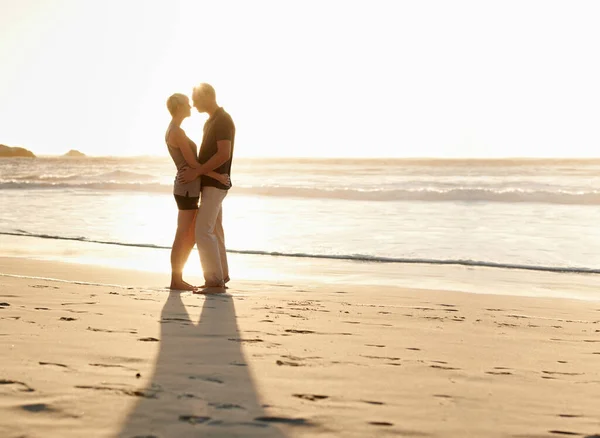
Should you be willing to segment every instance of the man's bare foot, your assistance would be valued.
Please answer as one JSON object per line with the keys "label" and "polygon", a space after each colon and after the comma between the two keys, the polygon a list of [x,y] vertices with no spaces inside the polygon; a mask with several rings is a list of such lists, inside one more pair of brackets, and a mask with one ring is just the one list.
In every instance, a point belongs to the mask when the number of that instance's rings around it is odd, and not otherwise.
{"label": "man's bare foot", "polygon": [[224,293],[227,288],[224,283],[208,283],[199,287],[197,291],[193,292],[195,293],[206,294],[213,294]]}
{"label": "man's bare foot", "polygon": [[197,287],[197,289],[204,289],[213,287],[225,289],[229,289],[230,288],[226,285],[222,285],[208,286],[205,284],[202,285]]}
{"label": "man's bare foot", "polygon": [[204,294],[208,295],[213,294],[222,294],[226,292],[225,287],[223,286],[209,286],[201,289],[198,289],[193,292],[195,294]]}
{"label": "man's bare foot", "polygon": [[195,291],[197,288],[194,286],[189,284],[184,281],[180,281],[182,282],[172,282],[170,286],[171,291],[172,290],[176,290]]}
{"label": "man's bare foot", "polygon": [[229,287],[224,284],[231,280],[229,278],[228,276],[224,281],[224,282],[220,284],[218,283],[206,283],[200,286],[198,286],[199,289],[203,289],[211,287],[214,287],[228,289]]}

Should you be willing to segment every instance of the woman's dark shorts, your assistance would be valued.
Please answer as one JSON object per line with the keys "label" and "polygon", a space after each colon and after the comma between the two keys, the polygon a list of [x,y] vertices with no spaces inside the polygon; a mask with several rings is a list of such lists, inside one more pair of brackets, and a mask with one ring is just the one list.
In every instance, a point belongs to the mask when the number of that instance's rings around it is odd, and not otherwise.
{"label": "woman's dark shorts", "polygon": [[174,196],[179,210],[193,210],[198,209],[199,201],[199,197],[193,197],[178,195],[175,194]]}

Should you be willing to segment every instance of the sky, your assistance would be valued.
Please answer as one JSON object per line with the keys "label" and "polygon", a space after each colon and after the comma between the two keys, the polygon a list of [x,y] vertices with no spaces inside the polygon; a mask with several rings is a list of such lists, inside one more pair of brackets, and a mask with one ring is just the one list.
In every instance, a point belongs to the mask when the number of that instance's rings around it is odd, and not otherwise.
{"label": "sky", "polygon": [[[0,0],[0,144],[26,147],[39,155],[62,154],[73,148],[90,155],[167,155],[163,136],[170,119],[165,103],[172,92],[190,94],[195,83],[208,82],[215,87],[219,104],[232,115],[237,127],[235,155],[250,157],[600,157],[600,25],[600,2],[580,0],[433,1],[373,0],[206,1],[195,0]],[[182,124],[189,136],[199,143],[206,115],[195,113]]]}

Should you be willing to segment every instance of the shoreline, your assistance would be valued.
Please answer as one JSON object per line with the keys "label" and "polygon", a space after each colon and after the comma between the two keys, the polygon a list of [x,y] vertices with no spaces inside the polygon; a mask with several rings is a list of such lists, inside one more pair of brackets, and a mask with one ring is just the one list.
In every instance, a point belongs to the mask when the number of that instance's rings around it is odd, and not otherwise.
{"label": "shoreline", "polygon": [[[526,296],[573,299],[591,301],[600,301],[600,275],[585,273],[533,271],[490,267],[409,263],[381,263],[346,260],[282,257],[229,253],[233,281],[266,282],[321,283],[327,284],[399,287],[418,289],[447,290],[479,294]],[[7,258],[6,262],[0,262],[0,273],[4,272],[2,268],[6,266],[10,273],[19,274],[10,258],[18,258],[27,264],[29,260],[41,260],[43,264],[56,263],[55,269],[48,266],[47,270],[66,271],[59,263],[65,263],[82,268],[131,270],[138,271],[143,278],[164,278],[161,284],[168,285],[169,269],[169,249],[122,247],[79,241],[59,241],[32,237],[0,235],[0,260]],[[203,279],[195,248],[191,254],[184,272],[185,277],[195,284],[203,284]],[[106,276],[114,275],[107,271]]]}
{"label": "shoreline", "polygon": [[[271,257],[295,258],[321,260],[342,260],[354,262],[359,262],[404,265],[409,264],[423,265],[477,267],[540,272],[547,272],[577,274],[600,274],[600,269],[572,266],[553,266],[518,264],[511,264],[481,260],[474,260],[458,259],[454,260],[448,259],[399,258],[364,255],[320,254],[272,252],[256,250],[234,250],[227,250],[228,254]],[[80,238],[52,236],[43,234],[28,234],[13,232],[0,232],[0,236],[21,237],[55,240],[63,242],[79,242],[85,244],[109,245],[115,247],[122,247],[155,250],[170,250],[169,246],[160,246],[152,244],[130,243],[84,239]]]}

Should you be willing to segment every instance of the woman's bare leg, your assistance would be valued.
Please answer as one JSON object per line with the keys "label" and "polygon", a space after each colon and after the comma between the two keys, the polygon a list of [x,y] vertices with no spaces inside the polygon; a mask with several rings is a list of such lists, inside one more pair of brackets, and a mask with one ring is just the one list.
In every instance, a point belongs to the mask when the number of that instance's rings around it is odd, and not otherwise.
{"label": "woman's bare leg", "polygon": [[171,252],[171,267],[172,271],[170,288],[182,290],[194,290],[195,287],[184,281],[182,277],[183,268],[191,252],[195,242],[194,232],[197,210],[180,210],[178,216],[177,229]]}
{"label": "woman's bare leg", "polygon": [[[189,227],[187,236],[182,256],[183,260],[182,267],[183,268],[189,257],[196,242],[195,235],[195,222],[197,214],[197,210],[194,210],[194,216]],[[190,285],[190,284],[184,281],[182,282],[197,290],[197,286]]]}

